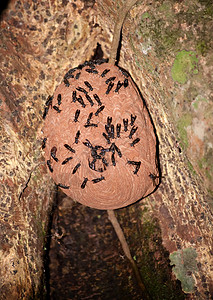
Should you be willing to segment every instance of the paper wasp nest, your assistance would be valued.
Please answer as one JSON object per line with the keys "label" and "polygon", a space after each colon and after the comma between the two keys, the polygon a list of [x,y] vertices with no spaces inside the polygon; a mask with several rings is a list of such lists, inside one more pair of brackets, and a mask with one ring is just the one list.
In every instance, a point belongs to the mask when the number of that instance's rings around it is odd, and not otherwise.
{"label": "paper wasp nest", "polygon": [[56,89],[53,98],[49,98],[46,104],[44,115],[45,121],[43,147],[45,151],[45,157],[49,172],[57,185],[69,196],[74,200],[93,208],[102,209],[114,209],[126,206],[146,196],[154,190],[153,179],[153,174],[158,175],[158,170],[156,164],[156,140],[149,116],[137,89],[130,77],[123,69],[107,63],[95,62],[85,62],[85,63],[67,72],[62,83]]}

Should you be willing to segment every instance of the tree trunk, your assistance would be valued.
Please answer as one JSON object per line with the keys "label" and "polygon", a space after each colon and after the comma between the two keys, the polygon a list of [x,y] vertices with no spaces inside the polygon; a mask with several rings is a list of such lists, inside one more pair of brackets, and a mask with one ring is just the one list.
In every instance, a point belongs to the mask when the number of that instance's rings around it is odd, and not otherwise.
{"label": "tree trunk", "polygon": [[[178,278],[187,299],[209,299],[213,297],[212,272],[212,220],[211,205],[213,165],[212,156],[212,103],[210,99],[212,88],[210,77],[212,66],[212,4],[202,1],[173,2],[169,1],[139,1],[131,10],[124,24],[122,35],[122,45],[119,65],[128,70],[141,91],[145,100],[157,134],[160,166],[162,175],[160,186],[152,195],[130,207],[119,210],[116,213],[129,243],[131,252],[135,257],[146,286],[154,299],[168,299],[163,296],[168,287],[163,286],[162,273],[174,283]],[[104,58],[108,57],[117,10],[122,3],[118,1],[64,1],[13,1],[2,15],[1,24],[2,56],[1,75],[1,163],[0,244],[0,281],[1,299],[18,299],[43,298],[45,293],[43,273],[45,246],[49,220],[56,191],[53,182],[47,173],[42,154],[41,137],[43,108],[48,95],[52,95],[67,70],[91,58],[98,41],[104,53]],[[171,289],[176,290],[173,283]]]}

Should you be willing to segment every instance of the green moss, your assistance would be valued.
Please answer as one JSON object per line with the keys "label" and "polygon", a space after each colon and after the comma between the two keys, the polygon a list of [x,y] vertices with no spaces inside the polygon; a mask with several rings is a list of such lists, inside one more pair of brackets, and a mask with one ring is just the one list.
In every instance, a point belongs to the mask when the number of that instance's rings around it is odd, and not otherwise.
{"label": "green moss", "polygon": [[189,169],[191,173],[195,175],[196,173],[193,167],[193,166],[189,160],[187,163]]}
{"label": "green moss", "polygon": [[196,48],[197,53],[203,55],[201,56],[205,56],[208,50],[208,48],[207,43],[203,40],[201,40],[197,43]]}
{"label": "green moss", "polygon": [[198,164],[199,168],[205,171],[205,176],[209,179],[210,183],[212,181],[213,167],[213,149],[209,149],[205,154],[205,156],[201,158],[198,162]]}
{"label": "green moss", "polygon": [[197,66],[198,60],[195,52],[183,50],[184,51],[179,52],[176,56],[174,63],[172,67],[171,73],[173,80],[178,82],[178,83],[182,84],[186,83],[190,76],[194,74],[197,74],[198,72]]}
{"label": "green moss", "polygon": [[189,293],[193,292],[194,287],[195,283],[193,276],[192,278],[192,273],[196,271],[197,271],[197,263],[196,259],[197,255],[196,250],[192,248],[186,248],[182,250],[179,250],[170,254],[170,261],[171,259],[170,265],[174,265],[173,270],[176,276],[176,278],[180,280],[182,288],[185,293]]}
{"label": "green moss", "polygon": [[170,1],[164,1],[162,5],[159,8],[159,12],[163,13],[165,16],[167,20],[171,20],[174,16],[175,15],[173,11],[172,4]]}
{"label": "green moss", "polygon": [[212,1],[206,0],[198,0],[198,1],[200,4],[205,6],[204,11],[206,16],[207,15],[213,17],[213,6]]}
{"label": "green moss", "polygon": [[149,18],[150,18],[150,14],[147,12],[146,12],[141,16],[142,20]]}
{"label": "green moss", "polygon": [[[122,216],[122,220],[119,220],[127,238],[130,246],[131,244],[131,251],[133,258],[136,262],[140,272],[143,281],[152,299],[177,300],[184,300],[184,295],[178,283],[177,283],[171,279],[171,269],[168,264],[169,253],[164,248],[162,245],[161,232],[157,219],[153,218],[150,214],[149,208],[146,204],[145,198],[139,209],[134,206],[127,208],[128,214],[125,210]],[[126,222],[126,215],[131,215],[135,221],[137,214],[138,222],[131,222],[131,229]]]}
{"label": "green moss", "polygon": [[181,146],[187,148],[188,146],[187,128],[190,124],[191,126],[192,120],[192,116],[190,114],[186,114],[182,116],[178,121],[177,126],[178,130],[181,140]]}
{"label": "green moss", "polygon": [[198,95],[194,101],[193,101],[192,105],[196,111],[198,108],[198,104],[201,102],[207,102],[209,101],[205,98],[199,95]]}

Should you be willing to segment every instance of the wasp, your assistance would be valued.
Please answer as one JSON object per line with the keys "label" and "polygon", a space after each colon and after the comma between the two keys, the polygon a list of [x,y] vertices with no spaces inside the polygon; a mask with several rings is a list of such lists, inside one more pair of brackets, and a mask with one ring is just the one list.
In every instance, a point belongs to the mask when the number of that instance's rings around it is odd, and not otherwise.
{"label": "wasp", "polygon": [[105,167],[109,166],[108,165],[108,162],[107,161],[103,156],[102,161]]}
{"label": "wasp", "polygon": [[130,125],[133,126],[135,121],[137,117],[136,114],[134,117],[131,113],[131,121]]}
{"label": "wasp", "polygon": [[153,182],[153,186],[157,186],[159,184],[156,183],[156,179],[161,177],[151,173],[150,172],[149,176],[152,180]]}
{"label": "wasp", "polygon": [[96,66],[95,65],[92,61],[86,61],[86,65],[90,66],[91,69],[95,69]]}
{"label": "wasp", "polygon": [[52,147],[51,152],[51,157],[57,162],[58,162],[58,158],[56,156],[57,149],[54,145],[54,147]]}
{"label": "wasp", "polygon": [[52,168],[50,160],[47,160],[47,165],[49,169],[50,172],[53,172],[53,168]]}
{"label": "wasp", "polygon": [[51,105],[52,108],[52,104],[53,96],[48,96],[48,98],[45,104],[47,107],[48,105],[48,109]]}
{"label": "wasp", "polygon": [[98,74],[98,71],[94,69],[90,68],[92,69],[85,69],[86,72],[94,74]]}
{"label": "wasp", "polygon": [[47,138],[45,137],[42,142],[42,148],[43,150],[46,146],[46,144]]}
{"label": "wasp", "polygon": [[103,157],[107,151],[108,152],[109,152],[109,148],[102,148],[100,153]]}
{"label": "wasp", "polygon": [[128,85],[128,81],[127,77],[124,81],[124,87],[125,89]]}
{"label": "wasp", "polygon": [[109,117],[108,115],[107,120],[107,125],[110,127],[112,121],[112,117]]}
{"label": "wasp", "polygon": [[116,77],[112,77],[108,78],[105,82],[106,84],[110,83],[110,82],[115,80]]}
{"label": "wasp", "polygon": [[65,74],[64,78],[69,79],[69,78],[73,78],[75,77],[71,74],[75,72],[74,71],[78,70],[77,69],[77,67],[76,67],[71,69]]}
{"label": "wasp", "polygon": [[102,72],[101,76],[102,78],[106,76],[105,75],[110,71],[110,69],[106,69]]}
{"label": "wasp", "polygon": [[110,136],[113,140],[114,138],[114,126],[115,125],[111,124],[110,129],[111,129],[110,134]]}
{"label": "wasp", "polygon": [[45,119],[47,115],[49,109],[47,105],[44,109],[43,117],[41,118]]}
{"label": "wasp", "polygon": [[97,101],[98,105],[100,105],[101,107],[102,103],[98,95],[96,94],[93,95],[93,96],[96,101]]}
{"label": "wasp", "polygon": [[137,174],[140,168],[141,164],[141,162],[137,162],[139,163],[137,164],[135,169],[133,173],[136,174]]}
{"label": "wasp", "polygon": [[101,159],[101,156],[97,154],[97,150],[94,148],[92,148],[91,153],[92,157],[95,159]]}
{"label": "wasp", "polygon": [[88,117],[86,123],[86,124],[90,124],[91,119],[93,115],[93,112],[91,112]]}
{"label": "wasp", "polygon": [[116,166],[115,157],[115,153],[112,153],[111,159],[113,166]]}
{"label": "wasp", "polygon": [[129,77],[129,73],[128,75],[127,70],[126,72],[123,68],[119,67],[120,70],[125,77]]}
{"label": "wasp", "polygon": [[64,147],[73,153],[75,153],[75,150],[68,145],[69,144],[64,144]]}
{"label": "wasp", "polygon": [[87,95],[88,92],[83,88],[82,87],[78,87],[75,89],[81,92],[82,92]]}
{"label": "wasp", "polygon": [[95,105],[94,104],[94,103],[91,98],[87,93],[86,96],[86,97],[89,102],[90,102],[91,106]]}
{"label": "wasp", "polygon": [[105,125],[105,129],[108,135],[110,134],[109,128],[111,127],[107,125]]}
{"label": "wasp", "polygon": [[93,149],[93,147],[89,140],[87,138],[85,143],[84,141],[83,143],[84,145],[89,148]]}
{"label": "wasp", "polygon": [[[104,63],[107,63],[108,61],[108,59],[97,59],[93,61],[95,62],[94,63],[98,65],[100,65]],[[97,45],[98,47],[102,47],[101,46],[98,42]]]}
{"label": "wasp", "polygon": [[[67,78],[64,78],[64,83],[66,87],[69,87],[70,86],[69,82]],[[70,77],[75,77],[73,75]]]}
{"label": "wasp", "polygon": [[133,161],[127,161],[127,164],[133,165],[137,165],[141,162]]}
{"label": "wasp", "polygon": [[95,112],[95,116],[99,116],[97,115],[102,111],[104,111],[102,110],[106,107],[103,105],[102,106],[98,108],[99,109]]}
{"label": "wasp", "polygon": [[76,91],[73,91],[72,96],[72,101],[75,102],[76,102],[77,98],[76,93]]}
{"label": "wasp", "polygon": [[133,147],[134,145],[140,141],[140,138],[137,138],[129,145]]}
{"label": "wasp", "polygon": [[121,156],[122,158],[122,154],[120,150],[117,146],[118,145],[114,144],[114,148],[117,152],[120,158]]}
{"label": "wasp", "polygon": [[84,178],[84,180],[81,185],[81,188],[84,189],[88,180],[88,178]]}
{"label": "wasp", "polygon": [[79,64],[77,68],[81,70],[87,65],[84,63],[83,64]]}
{"label": "wasp", "polygon": [[118,92],[121,87],[122,87],[123,83],[122,84],[119,80],[116,87],[117,88],[113,91],[116,92]]}
{"label": "wasp", "polygon": [[69,189],[69,186],[63,185],[60,183],[56,185],[58,186],[56,187],[59,187],[65,189]]}
{"label": "wasp", "polygon": [[61,110],[56,106],[54,104],[53,109],[57,111],[57,113],[59,113],[63,110]]}
{"label": "wasp", "polygon": [[141,161],[127,161],[128,164],[133,165],[135,166],[135,170],[133,171],[134,175],[135,173],[136,175],[139,170],[141,165]]}
{"label": "wasp", "polygon": [[60,106],[61,102],[61,94],[58,94],[57,98],[58,106]]}
{"label": "wasp", "polygon": [[120,136],[121,124],[118,123],[116,126],[116,131],[118,139]]}
{"label": "wasp", "polygon": [[93,91],[93,87],[91,85],[88,81],[84,81],[84,84],[88,87],[90,91]]}
{"label": "wasp", "polygon": [[98,124],[92,123],[88,123],[90,124],[85,124],[84,126],[85,128],[90,127],[98,127]]}
{"label": "wasp", "polygon": [[72,174],[75,174],[78,169],[81,165],[81,163],[78,163],[74,168]]}
{"label": "wasp", "polygon": [[130,140],[136,131],[137,131],[138,127],[133,126],[131,129],[129,136]]}
{"label": "wasp", "polygon": [[108,136],[107,137],[106,133],[102,133],[102,134],[107,141],[108,144],[110,144],[110,140]]}
{"label": "wasp", "polygon": [[109,151],[111,151],[114,155],[115,151],[115,143],[112,143],[109,149]]}
{"label": "wasp", "polygon": [[53,96],[48,96],[48,98],[45,104],[47,106],[44,108],[43,119],[45,119],[49,110],[50,105],[52,109],[52,104]]}
{"label": "wasp", "polygon": [[95,170],[95,165],[96,159],[93,159],[93,160],[91,163],[88,158],[89,167],[90,169]]}
{"label": "wasp", "polygon": [[101,177],[93,179],[92,178],[93,183],[97,183],[103,180],[105,180],[104,176],[101,176]]}
{"label": "wasp", "polygon": [[128,129],[128,119],[123,119],[124,129],[125,133]]}
{"label": "wasp", "polygon": [[86,105],[85,104],[81,95],[79,95],[79,96],[76,100],[81,104],[84,109]]}
{"label": "wasp", "polygon": [[65,159],[62,163],[62,165],[64,165],[72,159],[74,157],[69,157]]}
{"label": "wasp", "polygon": [[80,110],[78,108],[75,113],[74,123],[75,122],[79,121],[78,120],[78,118],[80,114]]}
{"label": "wasp", "polygon": [[75,77],[76,80],[78,80],[80,76],[81,72],[78,72]]}
{"label": "wasp", "polygon": [[78,142],[80,135],[80,130],[78,130],[75,137],[75,143],[78,144]]}
{"label": "wasp", "polygon": [[113,87],[114,85],[114,83],[112,82],[110,82],[107,89],[106,94],[110,94],[109,93]]}

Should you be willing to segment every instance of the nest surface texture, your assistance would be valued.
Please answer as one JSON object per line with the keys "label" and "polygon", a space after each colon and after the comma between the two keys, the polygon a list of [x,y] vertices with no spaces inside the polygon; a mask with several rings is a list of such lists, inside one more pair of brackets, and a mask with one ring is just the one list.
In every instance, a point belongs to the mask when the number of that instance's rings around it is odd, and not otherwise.
{"label": "nest surface texture", "polygon": [[45,153],[45,157],[49,172],[57,185],[69,196],[74,200],[93,208],[102,209],[114,209],[123,207],[133,203],[151,193],[155,188],[151,174],[158,175],[158,170],[156,164],[156,139],[150,119],[137,88],[128,73],[116,66],[105,62],[103,63],[85,62],[85,63],[67,72],[62,83],[56,88],[53,98],[48,101],[45,112],[44,141],[43,146]]}

